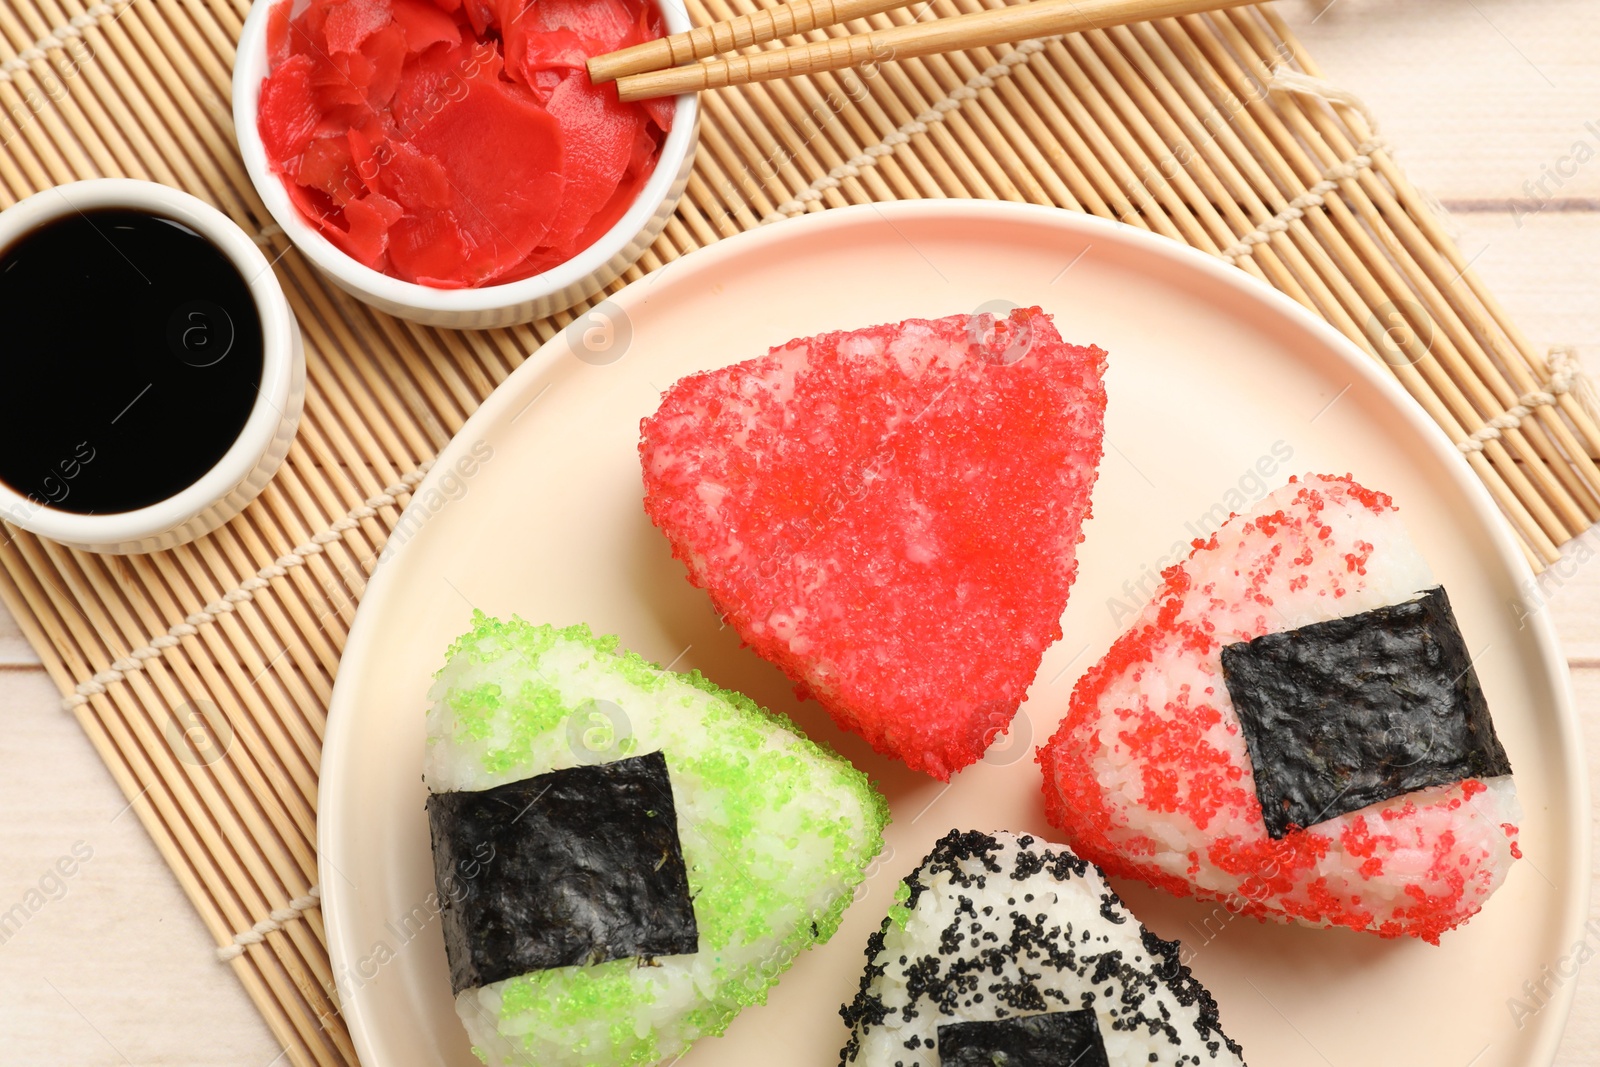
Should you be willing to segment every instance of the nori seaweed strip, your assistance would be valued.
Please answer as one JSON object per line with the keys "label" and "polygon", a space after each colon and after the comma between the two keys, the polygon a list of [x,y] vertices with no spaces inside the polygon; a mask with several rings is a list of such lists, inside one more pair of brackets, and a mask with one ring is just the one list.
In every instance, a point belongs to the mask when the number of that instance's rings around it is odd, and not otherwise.
{"label": "nori seaweed strip", "polygon": [[486,790],[433,794],[427,802],[444,936],[455,993],[533,971],[631,957],[644,959],[697,952],[698,937],[665,757],[659,752],[599,765],[568,768]]}
{"label": "nori seaweed strip", "polygon": [[1267,831],[1272,838],[1415,790],[1512,773],[1498,739],[1469,654],[1443,588],[1433,588],[1412,601],[1225,646],[1221,652],[1224,679],[1243,728]]}
{"label": "nori seaweed strip", "polygon": [[938,1054],[941,1067],[991,1067],[998,1062],[1013,1067],[1110,1067],[1095,1013],[1091,1008],[987,1021],[949,1023],[938,1026]]}

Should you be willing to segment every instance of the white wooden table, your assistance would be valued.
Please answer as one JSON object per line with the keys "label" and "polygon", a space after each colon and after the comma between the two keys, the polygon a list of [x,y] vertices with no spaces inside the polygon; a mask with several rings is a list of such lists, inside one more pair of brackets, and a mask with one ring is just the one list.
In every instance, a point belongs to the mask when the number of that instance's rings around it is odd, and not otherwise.
{"label": "white wooden table", "polygon": [[[1600,5],[1591,0],[1284,0],[1280,7],[1332,79],[1366,97],[1413,178],[1451,208],[1465,253],[1537,344],[1577,344],[1592,372],[1600,372]],[[0,928],[0,1065],[271,1065],[280,1049],[225,966],[216,963],[209,938],[71,717],[58,710],[57,694],[10,618],[0,613],[0,812],[0,915],[20,903],[28,916],[19,929]],[[1600,767],[1600,537],[1598,530],[1543,580],[1572,668],[1592,781]],[[1600,1062],[1600,960],[1577,973],[1577,999],[1558,1061],[1564,1067]]]}

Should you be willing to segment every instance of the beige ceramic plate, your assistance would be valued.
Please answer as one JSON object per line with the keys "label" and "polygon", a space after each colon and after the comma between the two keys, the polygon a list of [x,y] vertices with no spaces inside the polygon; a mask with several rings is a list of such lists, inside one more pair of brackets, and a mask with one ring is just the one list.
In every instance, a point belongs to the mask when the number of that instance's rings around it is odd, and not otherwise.
{"label": "beige ceramic plate", "polygon": [[[1458,611],[1522,794],[1524,859],[1483,913],[1437,946],[1260,923],[1134,885],[1120,885],[1132,910],[1161,936],[1183,939],[1197,974],[1219,999],[1223,1024],[1254,1064],[1540,1065],[1552,1059],[1574,983],[1559,977],[1586,905],[1588,811],[1565,669],[1547,621],[1516,609],[1526,567],[1483,487],[1421,410],[1332,329],[1243,273],[1160,237],[1062,210],[939,200],[827,211],[722,241],[636,283],[530,358],[472,417],[419,490],[360,608],[338,678],[324,754],[320,806],[323,905],[347,1020],[366,1067],[475,1063],[454,1013],[436,916],[421,774],[424,695],[449,641],[467,626],[472,608],[563,624],[583,620],[655,661],[694,668],[793,717],[880,781],[892,804],[891,852],[831,943],[804,956],[761,1007],[689,1052],[682,1065],[830,1066],[845,1036],[836,1010],[857,986],[866,936],[884,916],[895,882],[951,827],[1048,832],[1031,747],[1051,734],[1077,676],[1105,651],[1170,550],[1299,471],[1345,472],[1391,493]],[[637,424],[679,376],[745,359],[802,334],[1013,305],[1044,306],[1067,339],[1109,350],[1107,448],[1061,642],[1049,651],[1013,735],[946,787],[872,754],[725,630],[642,513]],[[1514,1015],[1508,1001],[1530,1002],[1522,983],[1543,981],[1550,1005]]]}

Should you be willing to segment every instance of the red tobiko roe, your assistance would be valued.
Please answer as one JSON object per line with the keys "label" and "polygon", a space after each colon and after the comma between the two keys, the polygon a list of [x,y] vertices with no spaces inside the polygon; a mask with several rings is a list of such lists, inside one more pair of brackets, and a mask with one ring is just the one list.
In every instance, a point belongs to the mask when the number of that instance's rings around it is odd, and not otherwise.
{"label": "red tobiko roe", "polygon": [[675,108],[671,99],[621,104],[614,85],[594,86],[583,69],[587,58],[663,35],[659,11],[647,0],[279,0],[268,20],[269,73],[262,85],[257,124],[270,165],[304,219],[353,259],[393,277],[438,288],[480,287],[523,279],[569,260],[610,229],[638,196],[658,159]]}

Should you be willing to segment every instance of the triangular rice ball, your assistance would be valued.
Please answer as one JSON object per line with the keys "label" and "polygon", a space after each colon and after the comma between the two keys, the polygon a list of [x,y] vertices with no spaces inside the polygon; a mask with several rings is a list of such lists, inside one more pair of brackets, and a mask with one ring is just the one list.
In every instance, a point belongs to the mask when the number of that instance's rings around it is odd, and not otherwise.
{"label": "triangular rice ball", "polygon": [[1181,1065],[1241,1065],[1241,1049],[1221,1032],[1216,1003],[1181,960],[1179,945],[1151,935],[1126,909],[1099,870],[1065,849],[1026,835],[951,831],[898,889],[897,904],[867,946],[867,966],[858,996],[841,1011],[852,1036],[840,1055],[843,1067],[964,1067],[968,1064]]}
{"label": "triangular rice ball", "polygon": [[1132,626],[1078,683],[1058,732],[1039,752],[1048,815],[1076,851],[1114,875],[1137,878],[1180,895],[1221,900],[1239,914],[1430,940],[1474,915],[1503,880],[1518,850],[1516,792],[1471,663],[1476,647],[1467,645],[1430,570],[1412,543],[1390,498],[1343,477],[1310,476],[1271,493],[1248,515],[1234,517],[1163,575],[1163,584]]}
{"label": "triangular rice ball", "polygon": [[1011,720],[1060,624],[1101,453],[1104,352],[1063,344],[1048,315],[1034,307],[1010,313],[920,320],[796,340],[757,359],[680,380],[643,424],[641,446],[648,514],[739,636],[824,704],[840,726],[861,733],[877,750],[942,779],[975,760]]}
{"label": "triangular rice ball", "polygon": [[580,626],[563,629],[477,615],[472,630],[455,642],[432,690],[425,763],[439,893],[459,1013],[480,1055],[495,1065],[645,1065],[675,1058],[700,1036],[721,1033],[741,1008],[759,1003],[799,952],[832,936],[867,865],[880,848],[888,807],[861,772],[742,695],[720,689],[698,674],[669,673]]}

